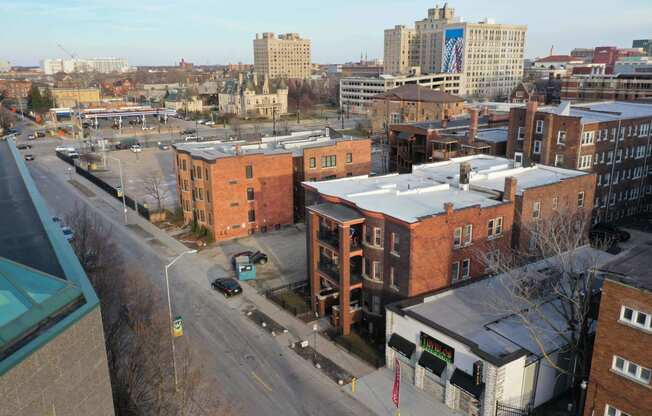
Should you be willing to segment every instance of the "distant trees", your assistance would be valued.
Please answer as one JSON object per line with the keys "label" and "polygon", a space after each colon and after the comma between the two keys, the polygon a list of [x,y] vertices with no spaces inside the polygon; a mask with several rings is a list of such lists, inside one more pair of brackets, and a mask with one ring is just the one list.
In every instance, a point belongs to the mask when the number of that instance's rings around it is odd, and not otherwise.
{"label": "distant trees", "polygon": [[315,105],[322,104],[332,105],[336,104],[339,91],[335,92],[332,87],[332,83],[337,86],[337,82],[333,82],[328,78],[323,80],[289,80],[288,85],[288,103],[289,111],[295,111],[307,112],[313,110]]}
{"label": "distant trees", "polygon": [[144,187],[147,194],[150,197],[157,203],[157,211],[160,212],[164,209],[164,204],[165,200],[169,195],[169,189],[165,186],[164,179],[161,175],[151,175],[146,177],[144,183]]}
{"label": "distant trees", "polygon": [[40,89],[37,85],[32,85],[29,95],[28,100],[28,106],[36,113],[41,115],[46,113],[49,109],[53,107],[53,99],[50,92],[48,88],[45,89],[42,95]]}

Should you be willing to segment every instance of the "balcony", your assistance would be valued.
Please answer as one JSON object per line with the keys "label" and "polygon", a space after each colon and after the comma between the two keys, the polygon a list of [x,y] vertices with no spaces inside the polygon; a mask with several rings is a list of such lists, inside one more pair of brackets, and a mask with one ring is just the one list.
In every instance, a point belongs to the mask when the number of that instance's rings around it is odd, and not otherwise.
{"label": "balcony", "polygon": [[333,279],[337,282],[339,282],[340,276],[340,270],[338,265],[333,262],[333,260],[322,256],[320,259],[318,267],[320,271]]}
{"label": "balcony", "polygon": [[320,227],[318,235],[319,240],[329,245],[334,248],[339,250],[339,233],[336,229],[335,231]]}

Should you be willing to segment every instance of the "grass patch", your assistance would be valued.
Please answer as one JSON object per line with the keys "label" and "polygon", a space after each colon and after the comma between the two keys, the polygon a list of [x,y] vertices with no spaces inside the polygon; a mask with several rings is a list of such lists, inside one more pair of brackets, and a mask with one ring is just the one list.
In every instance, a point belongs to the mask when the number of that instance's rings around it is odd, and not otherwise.
{"label": "grass patch", "polygon": [[295,308],[299,311],[305,310],[309,309],[303,297],[296,293],[292,291],[288,290],[284,290],[275,294],[277,298],[283,302],[290,307]]}
{"label": "grass patch", "polygon": [[368,342],[358,334],[354,332],[347,336],[339,335],[335,338],[335,342],[342,346],[347,350],[360,358],[378,368],[384,366],[384,355],[373,345]]}

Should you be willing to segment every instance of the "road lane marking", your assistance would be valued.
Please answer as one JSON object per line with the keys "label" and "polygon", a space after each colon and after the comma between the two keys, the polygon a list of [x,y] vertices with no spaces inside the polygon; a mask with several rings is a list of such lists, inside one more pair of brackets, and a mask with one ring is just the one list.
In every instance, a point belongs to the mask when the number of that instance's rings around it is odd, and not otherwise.
{"label": "road lane marking", "polygon": [[266,389],[270,392],[274,391],[273,390],[270,386],[263,381],[256,373],[252,371],[251,373],[255,380],[259,383]]}

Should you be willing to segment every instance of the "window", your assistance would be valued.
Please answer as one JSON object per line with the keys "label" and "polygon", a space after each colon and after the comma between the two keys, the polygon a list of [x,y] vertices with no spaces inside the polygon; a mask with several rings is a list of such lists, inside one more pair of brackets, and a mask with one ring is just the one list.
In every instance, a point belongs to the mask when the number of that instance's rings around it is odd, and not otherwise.
{"label": "window", "polygon": [[555,166],[560,167],[564,165],[564,155],[562,154],[556,154],[555,157]]}
{"label": "window", "polygon": [[399,255],[400,243],[400,235],[396,233],[392,232],[391,235],[392,246],[391,249],[392,254]]}
{"label": "window", "polygon": [[595,133],[593,131],[589,131],[583,133],[581,141],[581,145],[586,145],[593,144],[594,142]]}
{"label": "window", "polygon": [[453,244],[454,248],[458,248],[461,246],[462,238],[462,229],[461,227],[457,227],[454,231],[454,239]]}
{"label": "window", "polygon": [[468,224],[464,226],[463,235],[463,242],[464,246],[469,246],[472,242],[472,238],[473,228],[472,224]]}
{"label": "window", "polygon": [[210,191],[208,190],[206,190],[206,198],[207,202],[211,203],[209,202],[211,202],[210,195]]}
{"label": "window", "polygon": [[253,178],[253,166],[251,165],[247,165],[246,168],[246,178],[249,179]]}
{"label": "window", "polygon": [[460,268],[460,262],[453,262],[452,265],[451,276],[452,282],[455,282],[459,280]]}
{"label": "window", "polygon": [[252,209],[248,211],[248,221],[250,222],[254,222],[256,221],[255,210]]}
{"label": "window", "polygon": [[208,168],[205,168],[205,179],[208,180],[209,180],[209,173]]}
{"label": "window", "polygon": [[195,175],[197,179],[201,179],[202,177],[202,171],[201,167],[197,166],[195,168]]}
{"label": "window", "polygon": [[523,159],[523,153],[519,152],[515,152],[514,157],[514,159],[515,163],[520,164],[522,163]]}
{"label": "window", "polygon": [[524,132],[524,127],[518,127],[517,134],[517,139],[518,141],[522,141],[523,140],[525,135]]}
{"label": "window", "polygon": [[184,191],[188,191],[189,186],[188,181],[189,180],[184,179],[183,183],[183,187]]}
{"label": "window", "polygon": [[380,297],[378,296],[373,295],[371,296],[372,300],[372,313],[379,314],[381,313],[381,306]]}
{"label": "window", "polygon": [[561,130],[558,132],[557,143],[558,144],[563,145],[565,144],[566,136],[566,132],[565,130]]}
{"label": "window", "polygon": [[540,154],[541,152],[541,148],[542,142],[539,140],[535,140],[533,143],[533,153],[536,154]]}
{"label": "window", "polygon": [[182,160],[182,170],[186,171],[187,169],[186,160]]}
{"label": "window", "polygon": [[316,158],[314,157],[310,157],[309,160],[309,168],[313,169],[316,168]]}
{"label": "window", "polygon": [[540,211],[541,205],[540,201],[536,201],[533,203],[532,216],[532,217],[536,219],[540,218]]}
{"label": "window", "polygon": [[209,211],[208,216],[208,221],[209,225],[212,225],[212,215]]}
{"label": "window", "polygon": [[542,134],[543,132],[544,124],[544,120],[538,120],[536,121],[536,125],[535,132],[538,134]]}
{"label": "window", "polygon": [[612,364],[612,370],[626,377],[633,379],[638,382],[645,384],[649,384],[652,376],[652,372],[651,370],[618,356],[614,356]]}
{"label": "window", "polygon": [[390,288],[396,291],[400,290],[399,289],[398,285],[396,284],[395,277],[395,270],[393,266],[391,266],[390,269],[390,277],[389,275],[390,281]]}
{"label": "window", "polygon": [[371,263],[372,271],[372,273],[371,278],[380,282],[384,281],[383,280],[383,269],[381,266],[379,261],[375,261]]}
{"label": "window", "polygon": [[336,155],[330,155],[328,156],[322,156],[321,159],[321,167],[324,168],[328,168],[335,167],[336,165]]}
{"label": "window", "polygon": [[579,192],[578,195],[577,204],[578,208],[583,208],[584,206],[585,197],[585,193],[583,192]]}
{"label": "window", "polygon": [[461,278],[462,280],[467,279],[469,278],[470,274],[470,259],[465,259],[462,261]]}
{"label": "window", "polygon": [[621,312],[620,321],[637,327],[645,330],[652,331],[652,315],[625,306],[621,306]]}
{"label": "window", "polygon": [[552,207],[553,209],[557,209],[558,207],[558,199],[559,201],[558,197],[553,197],[552,200]]}
{"label": "window", "polygon": [[590,168],[592,160],[592,155],[581,155],[580,158],[578,162],[578,169],[586,169]]}
{"label": "window", "polygon": [[203,190],[200,188],[198,188],[197,191],[197,199],[201,201],[203,201]]}
{"label": "window", "polygon": [[346,162],[347,164],[351,164],[353,162],[352,157],[352,153],[347,153],[346,156]]}
{"label": "window", "polygon": [[605,416],[630,416],[630,415],[618,409],[607,404],[605,410]]}
{"label": "window", "polygon": [[498,218],[490,219],[488,222],[488,239],[492,239],[498,237],[502,235],[502,229],[503,217],[496,217]]}
{"label": "window", "polygon": [[382,229],[378,227],[374,227],[374,245],[378,247],[382,247]]}
{"label": "window", "polygon": [[253,201],[254,199],[254,188],[249,187],[248,189],[247,187],[247,201]]}

